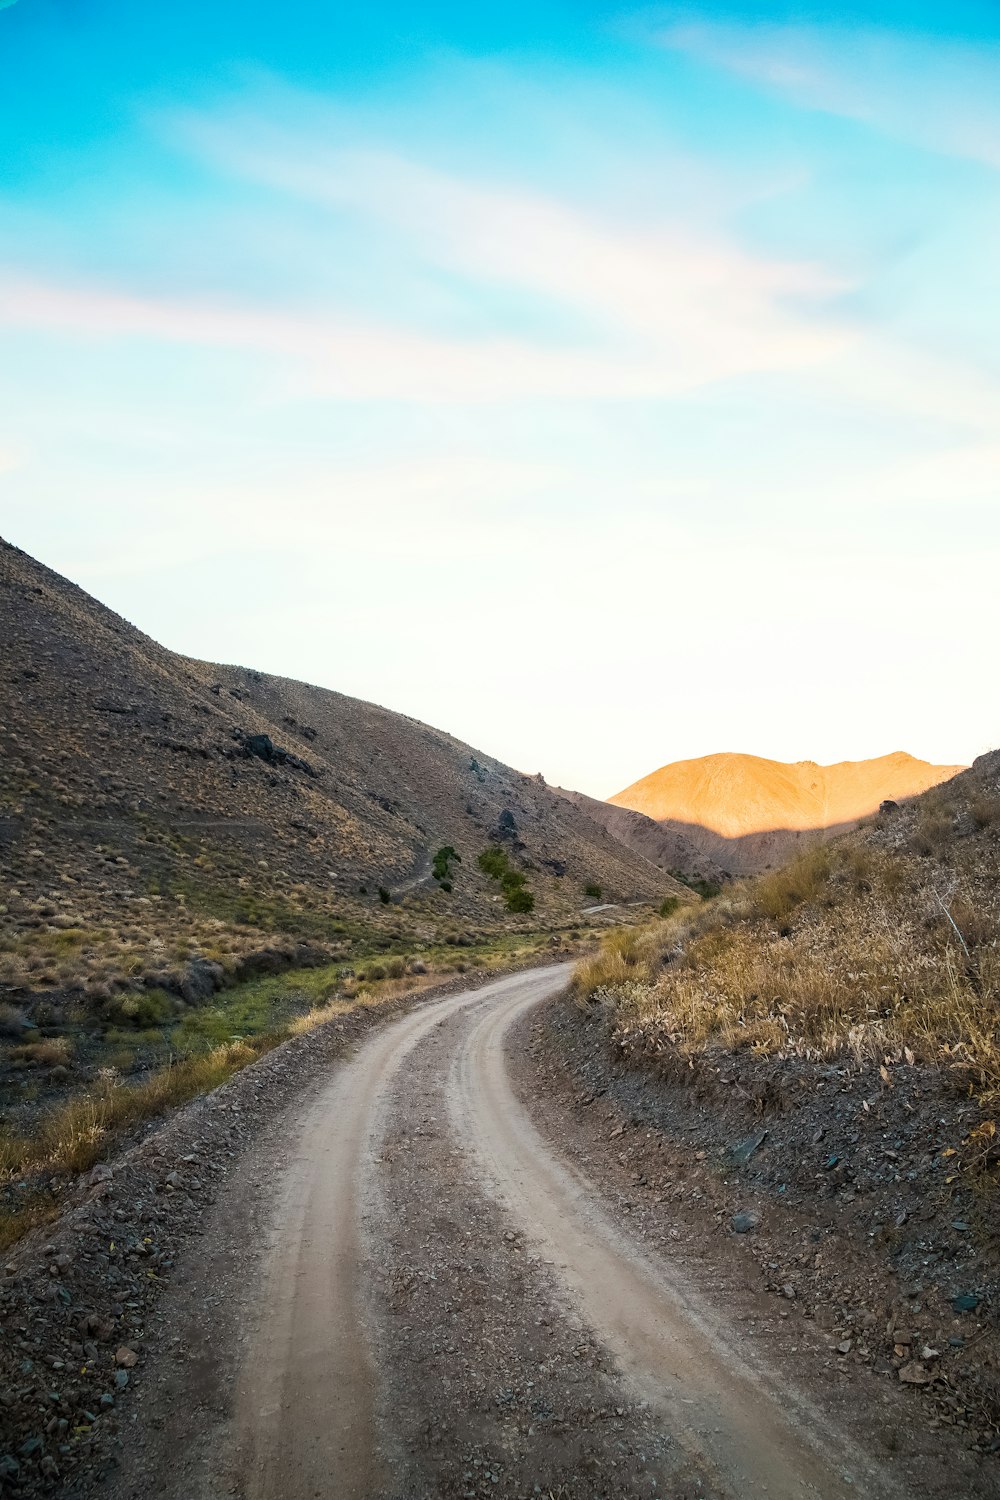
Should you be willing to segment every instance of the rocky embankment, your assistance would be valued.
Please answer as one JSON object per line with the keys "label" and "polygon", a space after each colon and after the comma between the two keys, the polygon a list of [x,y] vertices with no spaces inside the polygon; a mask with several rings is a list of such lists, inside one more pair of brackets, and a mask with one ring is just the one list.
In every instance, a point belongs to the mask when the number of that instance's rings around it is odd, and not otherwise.
{"label": "rocky embankment", "polygon": [[[600,1170],[632,1225],[659,1240],[666,1231],[676,1242],[701,1244],[700,1259],[718,1259],[720,1279],[737,1266],[775,1320],[799,1323],[816,1345],[810,1374],[825,1399],[847,1401],[863,1377],[904,1398],[898,1442],[929,1442],[928,1457],[953,1449],[956,1494],[1000,1494],[1000,1336],[996,1300],[998,1252],[988,1201],[975,1191],[974,1158],[990,1147],[990,1132],[953,1142],[943,1117],[957,1123],[954,1102],[942,1106],[940,1074],[905,1064],[892,1070],[829,1066],[821,1078],[800,1076],[793,1063],[739,1056],[660,1076],[615,1052],[599,1019],[564,1005],[549,1007],[529,1038],[534,1097],[570,1114],[589,1171]],[[970,1104],[970,1122],[982,1113]]]}

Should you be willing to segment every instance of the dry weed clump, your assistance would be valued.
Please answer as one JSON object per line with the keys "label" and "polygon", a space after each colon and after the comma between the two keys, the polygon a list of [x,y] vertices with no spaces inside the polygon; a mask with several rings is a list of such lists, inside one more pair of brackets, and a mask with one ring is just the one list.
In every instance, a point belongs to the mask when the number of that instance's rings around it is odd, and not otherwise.
{"label": "dry weed clump", "polygon": [[71,1062],[74,1050],[72,1041],[68,1037],[60,1036],[12,1047],[10,1051],[10,1060],[16,1064],[50,1067],[66,1066]]}
{"label": "dry weed clump", "polygon": [[18,1177],[35,1170],[78,1173],[93,1165],[115,1139],[134,1126],[215,1087],[282,1040],[276,1033],[262,1037],[229,1043],[210,1052],[173,1062],[134,1084],[123,1082],[114,1070],[106,1069],[94,1088],[48,1113],[30,1139],[0,1134],[0,1180]]}
{"label": "dry weed clump", "polygon": [[[880,1063],[904,1056],[960,1071],[963,1079],[988,1094],[1000,1091],[1000,892],[997,833],[1000,826],[973,815],[953,789],[947,799],[937,792],[892,819],[878,821],[842,839],[814,847],[782,869],[731,887],[720,897],[644,930],[612,935],[597,956],[580,965],[573,982],[576,999],[603,1006],[616,1039],[623,1048],[690,1056],[711,1049],[749,1049],[759,1054]],[[977,805],[993,796],[979,792]]]}
{"label": "dry weed clump", "polygon": [[656,969],[657,933],[655,929],[620,928],[613,931],[604,939],[597,953],[583,961],[576,969],[573,979],[573,992],[581,1002],[585,1002],[598,992],[618,989],[626,984],[651,983]]}

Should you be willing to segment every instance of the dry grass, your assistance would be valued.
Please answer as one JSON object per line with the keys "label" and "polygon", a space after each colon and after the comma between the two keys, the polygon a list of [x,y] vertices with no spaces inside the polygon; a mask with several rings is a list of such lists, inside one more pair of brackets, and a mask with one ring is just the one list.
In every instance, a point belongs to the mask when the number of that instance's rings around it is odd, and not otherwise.
{"label": "dry grass", "polygon": [[73,1045],[70,1039],[64,1036],[46,1038],[40,1042],[29,1043],[10,1048],[11,1061],[48,1067],[65,1066],[71,1062],[73,1054]]}
{"label": "dry grass", "polygon": [[0,1180],[20,1177],[37,1170],[73,1174],[88,1170],[127,1130],[225,1082],[230,1076],[278,1043],[282,1036],[274,1034],[251,1041],[233,1042],[205,1054],[176,1061],[152,1073],[137,1084],[124,1083],[113,1070],[106,1070],[94,1088],[77,1096],[49,1113],[31,1137],[0,1136]]}
{"label": "dry grass", "polygon": [[598,951],[576,967],[573,980],[573,991],[579,1000],[585,1001],[596,992],[614,989],[630,983],[650,983],[654,975],[657,938],[655,929],[620,928],[612,931],[604,938]]}
{"label": "dry grass", "polygon": [[[177,1059],[135,1081],[126,1081],[115,1067],[104,1068],[96,1084],[43,1115],[30,1137],[0,1129],[0,1186],[41,1175],[71,1175],[86,1171],[137,1126],[215,1088],[286,1039],[308,1032],[334,1017],[361,1008],[378,1008],[442,983],[442,968],[428,963],[424,973],[412,974],[401,958],[369,967],[367,974],[316,993],[318,1001],[306,1012],[288,1018],[261,1034],[223,1043],[200,1053]],[[15,1203],[0,1201],[0,1251],[32,1229],[54,1217],[58,1210],[51,1195],[31,1192]],[[496,944],[470,956],[476,967],[488,973],[503,970],[537,955],[545,940],[537,934],[517,942]],[[36,1062],[66,1062],[71,1055],[71,1044],[62,1037],[16,1048]],[[122,1067],[131,1067],[135,1058],[130,1049],[121,1050]],[[304,978],[319,980],[320,971],[310,971]]]}
{"label": "dry grass", "polygon": [[59,1214],[59,1204],[49,1195],[39,1195],[13,1207],[0,1203],[0,1255],[32,1229],[53,1221]]}
{"label": "dry grass", "polygon": [[974,813],[959,789],[930,793],[905,814],[875,823],[841,840],[814,847],[779,871],[745,882],[698,909],[684,911],[640,933],[614,934],[598,956],[579,966],[573,986],[578,1000],[602,1005],[621,1046],[646,1051],[674,1050],[685,1057],[712,1049],[750,1049],[760,1054],[827,1059],[840,1056],[885,1064],[904,1056],[955,1069],[987,1095],[1000,1092],[1000,887],[997,880],[998,828],[982,811],[993,803],[993,789],[978,789]]}

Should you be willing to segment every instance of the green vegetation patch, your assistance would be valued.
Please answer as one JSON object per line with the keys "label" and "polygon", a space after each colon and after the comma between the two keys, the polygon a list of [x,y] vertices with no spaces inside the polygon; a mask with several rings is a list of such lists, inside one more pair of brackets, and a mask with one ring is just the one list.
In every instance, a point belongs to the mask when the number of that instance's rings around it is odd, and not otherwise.
{"label": "green vegetation patch", "polygon": [[433,877],[444,891],[451,892],[453,885],[453,864],[461,862],[461,857],[451,845],[440,847],[435,854],[432,864],[432,871]]}
{"label": "green vegetation patch", "polygon": [[508,911],[519,914],[532,912],[534,906],[534,896],[528,887],[524,873],[511,864],[506,851],[499,846],[491,845],[480,854],[478,861],[481,870],[500,885]]}

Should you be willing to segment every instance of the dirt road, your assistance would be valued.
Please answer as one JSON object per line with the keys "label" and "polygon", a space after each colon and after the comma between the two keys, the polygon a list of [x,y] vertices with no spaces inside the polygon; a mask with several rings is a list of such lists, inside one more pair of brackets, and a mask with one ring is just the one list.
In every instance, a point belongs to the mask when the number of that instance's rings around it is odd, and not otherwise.
{"label": "dirt road", "polygon": [[540,1134],[510,1086],[504,1040],[520,1016],[566,984],[567,966],[558,966],[509,977],[429,1005],[377,1033],[314,1095],[280,1180],[255,1320],[244,1340],[232,1440],[219,1459],[229,1489],[255,1500],[493,1494],[623,1495],[829,1497],[891,1494],[860,1453],[775,1371],[768,1370],[676,1266],[630,1239],[626,1225],[614,1222],[592,1185]]}

